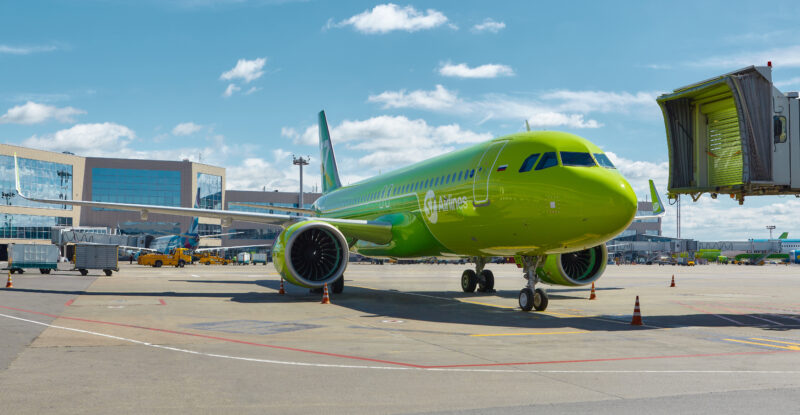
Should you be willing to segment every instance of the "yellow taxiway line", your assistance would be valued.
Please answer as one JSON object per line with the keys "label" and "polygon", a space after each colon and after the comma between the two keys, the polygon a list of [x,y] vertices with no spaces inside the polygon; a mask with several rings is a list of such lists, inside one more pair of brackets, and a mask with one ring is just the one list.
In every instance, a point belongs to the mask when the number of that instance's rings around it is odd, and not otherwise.
{"label": "yellow taxiway line", "polygon": [[756,345],[764,346],[787,350],[800,351],[800,343],[793,343],[773,340],[757,338],[752,338],[749,340],[756,340],[769,342],[773,343],[777,343],[788,344],[788,346],[781,345],[777,344],[772,344],[735,339],[724,339],[727,341]]}

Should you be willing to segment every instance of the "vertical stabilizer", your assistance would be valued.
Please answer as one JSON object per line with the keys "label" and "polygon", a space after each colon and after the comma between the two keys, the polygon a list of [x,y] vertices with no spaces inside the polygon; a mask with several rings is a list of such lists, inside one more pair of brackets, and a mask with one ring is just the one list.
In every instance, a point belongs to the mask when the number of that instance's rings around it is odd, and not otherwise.
{"label": "vertical stabilizer", "polygon": [[650,189],[651,193],[652,205],[653,215],[660,215],[665,212],[663,203],[658,193],[654,184],[653,180],[649,180]]}
{"label": "vertical stabilizer", "polygon": [[324,194],[341,187],[337,166],[328,128],[325,112],[321,111],[319,114],[319,139],[321,158],[322,192]]}
{"label": "vertical stabilizer", "polygon": [[783,232],[779,237],[778,239],[787,239],[788,237],[788,232]]}

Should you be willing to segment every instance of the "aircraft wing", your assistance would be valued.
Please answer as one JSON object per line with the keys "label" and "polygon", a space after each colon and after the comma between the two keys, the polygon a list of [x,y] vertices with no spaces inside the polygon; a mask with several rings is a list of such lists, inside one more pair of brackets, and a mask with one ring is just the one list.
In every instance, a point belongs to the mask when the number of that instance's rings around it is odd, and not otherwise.
{"label": "aircraft wing", "polygon": [[280,211],[293,213],[306,214],[311,216],[315,216],[317,214],[314,210],[308,209],[288,207],[271,206],[255,204],[251,203],[239,202],[229,202],[229,205],[241,206],[261,209],[266,210],[276,210]]}
{"label": "aircraft wing", "polygon": [[142,219],[146,221],[149,213],[173,215],[177,216],[202,217],[220,219],[223,224],[229,224],[235,220],[253,223],[271,224],[280,226],[285,228],[295,223],[309,220],[326,222],[334,226],[342,232],[345,236],[378,244],[386,244],[392,240],[392,226],[389,222],[329,218],[294,216],[289,215],[221,210],[213,210],[194,208],[103,202],[36,198],[25,196],[21,189],[17,159],[15,152],[15,176],[17,193],[24,199],[41,203],[66,205],[94,208],[114,209],[140,212]]}
{"label": "aircraft wing", "polygon": [[218,251],[234,249],[251,248],[270,247],[273,245],[269,244],[260,244],[258,245],[243,245],[239,246],[221,247],[212,247],[196,249],[192,252]]}

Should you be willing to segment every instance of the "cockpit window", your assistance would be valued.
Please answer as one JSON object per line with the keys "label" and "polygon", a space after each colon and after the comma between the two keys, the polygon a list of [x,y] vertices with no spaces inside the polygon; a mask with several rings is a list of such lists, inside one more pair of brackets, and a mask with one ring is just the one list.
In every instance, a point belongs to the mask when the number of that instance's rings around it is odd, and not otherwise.
{"label": "cockpit window", "polygon": [[601,166],[607,168],[615,169],[615,167],[608,157],[605,154],[601,153],[595,153],[594,156],[597,161],[600,165]]}
{"label": "cockpit window", "polygon": [[597,165],[594,160],[589,153],[575,152],[561,152],[562,165],[567,166],[573,166],[592,167]]}
{"label": "cockpit window", "polygon": [[536,171],[559,165],[555,152],[547,152],[549,153],[544,153],[540,160],[535,169]]}
{"label": "cockpit window", "polygon": [[519,172],[526,172],[530,171],[533,167],[536,161],[538,160],[540,153],[536,153],[526,158],[519,170]]}

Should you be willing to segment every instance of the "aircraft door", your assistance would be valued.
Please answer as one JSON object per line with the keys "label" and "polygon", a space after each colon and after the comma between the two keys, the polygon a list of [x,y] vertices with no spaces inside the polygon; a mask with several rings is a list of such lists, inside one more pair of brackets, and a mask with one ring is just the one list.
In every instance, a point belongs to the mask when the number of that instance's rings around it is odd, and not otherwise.
{"label": "aircraft door", "polygon": [[490,205],[489,194],[489,183],[490,177],[500,153],[508,141],[498,141],[490,144],[475,167],[475,172],[473,184],[473,205],[476,207]]}

